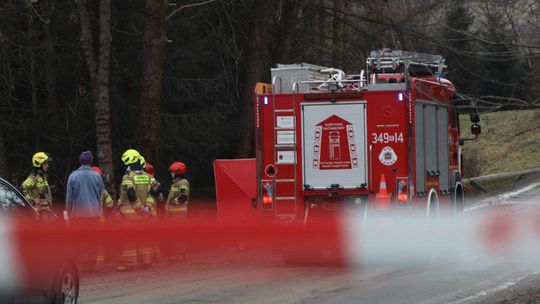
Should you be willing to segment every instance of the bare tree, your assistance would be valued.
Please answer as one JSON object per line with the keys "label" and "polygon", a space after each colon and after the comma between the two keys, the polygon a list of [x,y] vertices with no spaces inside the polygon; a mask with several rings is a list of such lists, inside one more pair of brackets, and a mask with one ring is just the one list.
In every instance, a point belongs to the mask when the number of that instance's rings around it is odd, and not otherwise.
{"label": "bare tree", "polygon": [[250,32],[248,38],[248,43],[246,49],[246,56],[241,83],[240,102],[239,110],[241,119],[241,137],[235,153],[237,157],[242,158],[250,156],[253,146],[253,131],[254,126],[253,121],[253,92],[256,82],[261,80],[265,69],[268,55],[267,51],[269,43],[269,37],[268,30],[269,18],[267,15],[269,11],[269,1],[261,0],[254,0],[252,8]]}
{"label": "bare tree", "polygon": [[92,35],[88,12],[85,0],[77,0],[77,7],[81,31],[81,43],[88,67],[91,81],[92,92],[95,99],[95,115],[97,150],[97,158],[102,169],[109,174],[109,180],[106,186],[113,196],[116,194],[114,167],[112,156],[112,147],[111,118],[109,105],[110,99],[109,89],[110,67],[111,35],[110,23],[111,17],[111,4],[110,0],[100,0],[99,21],[100,19],[99,44],[98,56],[99,60],[96,64],[96,56],[94,51]]}
{"label": "bare tree", "polygon": [[345,1],[343,0],[333,0],[334,12],[332,22],[332,31],[333,29],[332,37],[333,41],[332,50],[332,66],[337,67],[342,66],[341,54],[340,54],[343,47],[344,23],[345,13],[344,15]]}
{"label": "bare tree", "polygon": [[292,46],[293,40],[294,35],[297,29],[299,20],[299,12],[300,8],[303,4],[303,0],[281,0],[279,8],[279,34],[277,54],[276,58],[278,63],[289,63],[290,59],[290,51]]}
{"label": "bare tree", "polygon": [[[36,53],[34,48],[31,44],[27,49],[29,60],[29,79],[31,94],[32,110],[33,116],[32,127],[35,139],[34,143],[34,147],[35,151],[40,150],[41,146],[40,141],[40,134],[39,123],[41,115],[40,114],[41,112],[38,106],[38,96],[37,75]],[[28,3],[27,14],[28,36],[30,41],[35,41],[37,36],[37,25],[34,21],[34,14],[33,7]]]}
{"label": "bare tree", "polygon": [[8,178],[9,174],[9,164],[7,160],[7,155],[5,141],[4,130],[2,127],[0,130],[0,176],[4,178]]}
{"label": "bare tree", "polygon": [[165,24],[167,0],[146,0],[145,5],[145,26],[143,38],[143,47],[144,65],[141,86],[139,113],[139,122],[138,137],[140,152],[149,160],[153,160],[157,159],[159,149],[160,101],[161,101],[163,65],[164,64],[167,39],[164,27]]}
{"label": "bare tree", "polygon": [[144,62],[143,75],[141,81],[141,90],[139,106],[139,117],[138,140],[140,152],[144,155],[147,160],[154,160],[158,158],[159,152],[160,107],[163,78],[163,65],[165,60],[166,46],[168,39],[165,32],[165,22],[185,9],[207,5],[218,0],[208,0],[180,6],[170,13],[166,15],[167,4],[167,0],[146,0],[145,5],[145,26],[143,38],[143,52]]}
{"label": "bare tree", "polygon": [[47,16],[48,18],[44,24],[45,48],[45,60],[46,76],[47,98],[48,111],[56,116],[57,106],[56,68],[54,62],[55,54],[54,56],[53,38],[51,34],[50,25],[50,18],[54,9],[48,0],[43,0],[42,2]]}

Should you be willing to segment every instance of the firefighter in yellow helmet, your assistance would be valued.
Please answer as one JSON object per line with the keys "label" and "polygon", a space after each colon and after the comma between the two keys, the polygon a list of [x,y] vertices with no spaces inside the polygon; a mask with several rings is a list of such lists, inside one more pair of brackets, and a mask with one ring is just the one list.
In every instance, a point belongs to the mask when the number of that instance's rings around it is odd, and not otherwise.
{"label": "firefighter in yellow helmet", "polygon": [[[105,188],[101,194],[100,199],[102,209],[102,213],[100,217],[100,222],[105,222],[106,218],[106,214],[110,214],[114,207],[114,200]],[[97,270],[102,269],[105,261],[105,256],[115,256],[109,252],[111,251],[106,252],[106,248],[110,248],[112,246],[105,246],[100,244],[97,248],[96,262],[95,265]],[[102,177],[104,184],[106,181],[106,177],[104,173],[99,166],[92,166],[91,169],[98,173]]]}
{"label": "firefighter in yellow helmet", "polygon": [[[190,185],[185,175],[187,169],[185,164],[181,162],[175,162],[168,168],[172,178],[172,184],[165,205],[165,216],[167,220],[178,223],[185,222],[187,218],[188,207],[190,191]],[[177,241],[171,251],[169,259],[170,262],[174,262],[183,260],[186,249],[185,242],[183,241]]]}
{"label": "firefighter in yellow helmet", "polygon": [[47,178],[47,174],[49,167],[49,156],[43,152],[38,152],[33,155],[32,160],[33,170],[23,183],[21,188],[24,195],[37,211],[41,213],[47,211],[52,213],[51,209],[53,202],[50,187]]}
{"label": "firefighter in yellow helmet", "polygon": [[139,162],[141,166],[143,171],[149,174],[153,180],[153,185],[152,189],[153,191],[151,192],[152,196],[155,200],[154,205],[151,211],[152,211],[152,216],[157,217],[158,213],[157,212],[158,207],[158,203],[163,201],[163,196],[161,192],[162,191],[154,191],[157,190],[155,189],[160,190],[160,183],[155,179],[154,175],[153,166],[150,164],[146,162],[145,158],[141,155],[140,154]]}
{"label": "firefighter in yellow helmet", "polygon": [[[162,193],[159,191],[154,194],[155,204],[152,210],[152,215],[151,220],[157,221],[161,215],[162,211],[164,198]],[[154,173],[154,167],[149,163],[145,159],[141,154],[140,159],[140,163],[144,171],[151,176],[155,178]],[[158,243],[154,243],[153,252],[153,262],[159,263],[161,256],[161,249]],[[159,185],[158,181],[155,183]]]}
{"label": "firefighter in yellow helmet", "polygon": [[[155,208],[155,197],[159,195],[159,184],[154,178],[144,171],[140,163],[140,156],[139,152],[133,149],[128,149],[122,156],[122,161],[126,166],[126,170],[121,182],[119,204],[121,217],[127,224],[140,222],[146,220],[151,217]],[[152,260],[152,245],[145,240],[139,244],[126,243],[118,260],[117,271],[124,271],[133,269],[139,260],[141,268],[147,268],[151,266]]]}

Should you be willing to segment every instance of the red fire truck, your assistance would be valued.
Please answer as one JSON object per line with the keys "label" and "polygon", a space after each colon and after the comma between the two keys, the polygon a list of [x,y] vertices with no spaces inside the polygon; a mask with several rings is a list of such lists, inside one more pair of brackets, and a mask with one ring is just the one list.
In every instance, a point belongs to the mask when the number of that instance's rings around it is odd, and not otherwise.
{"label": "red fire truck", "polygon": [[[346,208],[360,208],[367,215],[371,210],[402,209],[416,209],[431,218],[444,213],[452,214],[463,210],[464,198],[462,179],[461,146],[466,139],[461,138],[456,104],[461,102],[452,83],[445,78],[446,66],[443,56],[400,51],[381,50],[371,52],[367,60],[367,69],[356,75],[347,75],[341,70],[306,64],[279,65],[271,70],[272,84],[257,83],[255,98],[255,126],[256,160],[249,162],[254,180],[246,181],[254,199],[250,205],[260,214],[288,220],[309,220],[310,214],[326,210],[338,210]],[[470,115],[473,123],[472,133],[477,137],[480,132],[478,115]],[[218,189],[218,212],[227,208],[219,198],[225,196],[216,177]]]}

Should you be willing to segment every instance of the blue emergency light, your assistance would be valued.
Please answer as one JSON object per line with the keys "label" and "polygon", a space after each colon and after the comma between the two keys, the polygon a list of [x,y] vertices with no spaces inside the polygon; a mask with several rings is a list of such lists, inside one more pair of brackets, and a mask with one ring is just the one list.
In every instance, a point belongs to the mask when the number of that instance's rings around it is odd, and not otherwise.
{"label": "blue emergency light", "polygon": [[398,101],[402,102],[403,100],[403,93],[398,93]]}
{"label": "blue emergency light", "polygon": [[267,105],[268,103],[268,96],[264,96],[264,104]]}

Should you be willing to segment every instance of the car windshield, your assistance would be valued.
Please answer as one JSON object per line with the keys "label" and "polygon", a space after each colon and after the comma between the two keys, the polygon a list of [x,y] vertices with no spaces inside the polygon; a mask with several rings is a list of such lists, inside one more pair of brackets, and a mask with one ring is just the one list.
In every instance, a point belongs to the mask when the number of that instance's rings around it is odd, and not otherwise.
{"label": "car windshield", "polygon": [[3,214],[13,214],[17,216],[21,216],[27,218],[33,218],[33,212],[30,206],[26,204],[21,196],[13,189],[5,183],[0,183],[0,212]]}

